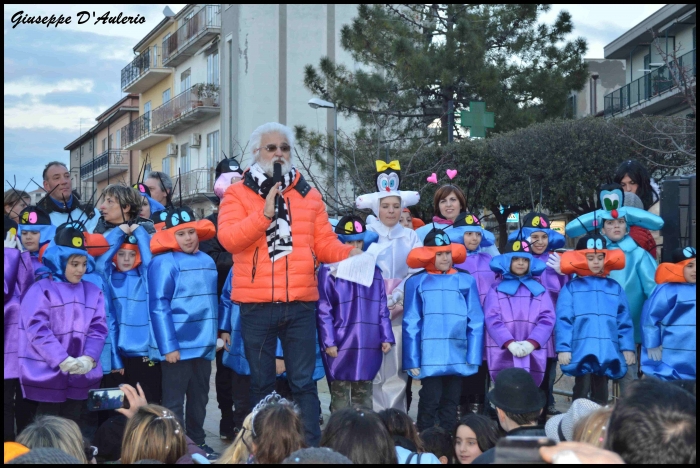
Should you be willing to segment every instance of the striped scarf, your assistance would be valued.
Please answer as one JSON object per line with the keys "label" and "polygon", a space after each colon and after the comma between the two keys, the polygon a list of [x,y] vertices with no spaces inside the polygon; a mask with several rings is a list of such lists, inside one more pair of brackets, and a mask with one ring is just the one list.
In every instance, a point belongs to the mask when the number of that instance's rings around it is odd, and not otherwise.
{"label": "striped scarf", "polygon": [[[268,253],[272,262],[292,253],[292,242],[291,221],[290,216],[286,202],[281,195],[277,200],[278,205],[272,221],[266,231],[266,237],[268,248]],[[270,190],[274,185],[273,178],[267,175],[262,169],[259,164],[255,163],[250,168],[250,173],[258,186],[258,193],[265,200]],[[280,193],[290,186],[295,179],[296,175],[296,170],[293,166],[290,171],[284,175],[280,188]]]}

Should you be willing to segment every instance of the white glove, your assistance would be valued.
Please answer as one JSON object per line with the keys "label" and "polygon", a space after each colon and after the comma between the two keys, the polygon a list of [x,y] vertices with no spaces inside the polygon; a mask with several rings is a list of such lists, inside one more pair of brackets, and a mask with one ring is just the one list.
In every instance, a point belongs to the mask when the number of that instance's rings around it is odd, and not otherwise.
{"label": "white glove", "polygon": [[526,354],[524,354],[524,350],[520,344],[520,342],[518,342],[514,341],[508,345],[507,349],[511,352],[513,356],[518,357],[522,357]]}
{"label": "white glove", "polygon": [[662,346],[658,346],[660,347],[652,348],[648,348],[647,350],[649,359],[653,360],[654,361],[661,361],[662,357]]}
{"label": "white glove", "polygon": [[17,237],[12,235],[12,233],[8,231],[8,232],[4,241],[4,247],[14,249],[19,247],[17,247],[19,243],[17,240]]}
{"label": "white glove", "polygon": [[415,377],[419,375],[420,373],[420,368],[413,368],[415,369],[410,369],[410,373]]}
{"label": "white glove", "polygon": [[526,356],[530,354],[534,351],[535,348],[533,344],[527,341],[520,341],[519,343],[522,348],[524,352],[523,356],[522,357]]}
{"label": "white glove", "polygon": [[73,373],[80,368],[81,364],[76,358],[69,356],[64,361],[59,364],[59,367],[62,372]]}
{"label": "white glove", "polygon": [[556,253],[550,253],[550,254],[546,263],[546,265],[555,270],[558,274],[562,275],[561,268],[561,257]]}
{"label": "white glove", "polygon": [[636,353],[633,351],[623,351],[623,354],[627,365],[632,365],[636,363]]}
{"label": "white glove", "polygon": [[572,354],[569,352],[560,352],[562,353],[558,353],[558,361],[560,365],[569,365],[571,361]]}
{"label": "white glove", "polygon": [[396,290],[394,290],[392,294],[394,301],[394,303],[399,303],[403,301],[404,297],[403,291],[398,289]]}
{"label": "white glove", "polygon": [[90,357],[86,356],[82,356],[76,359],[80,362],[80,369],[70,373],[77,374],[81,375],[86,374],[93,369],[95,364],[94,360]]}
{"label": "white glove", "polygon": [[393,294],[392,296],[391,294],[387,296],[387,307],[391,308],[392,307],[394,306],[396,301],[394,299]]}

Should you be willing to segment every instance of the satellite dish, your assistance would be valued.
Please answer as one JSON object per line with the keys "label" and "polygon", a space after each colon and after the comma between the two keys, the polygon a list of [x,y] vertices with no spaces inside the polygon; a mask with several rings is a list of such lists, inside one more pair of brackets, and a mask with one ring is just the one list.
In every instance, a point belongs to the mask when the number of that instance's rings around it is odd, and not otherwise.
{"label": "satellite dish", "polygon": [[175,13],[171,10],[169,6],[166,6],[163,11],[164,16],[167,17],[174,17],[175,15]]}

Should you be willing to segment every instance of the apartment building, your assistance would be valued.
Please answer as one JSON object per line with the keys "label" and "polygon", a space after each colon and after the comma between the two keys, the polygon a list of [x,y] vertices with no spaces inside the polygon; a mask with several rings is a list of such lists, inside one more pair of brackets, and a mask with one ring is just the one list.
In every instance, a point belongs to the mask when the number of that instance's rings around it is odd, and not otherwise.
{"label": "apartment building", "polygon": [[589,116],[599,116],[603,115],[604,107],[604,97],[614,90],[624,86],[626,73],[626,61],[617,59],[584,59],[584,62],[588,64],[589,77],[580,91],[572,91],[568,98],[567,107],[567,117],[574,118],[581,118]]}
{"label": "apartment building", "polygon": [[684,100],[681,91],[675,86],[673,76],[682,76],[674,65],[668,67],[663,57],[676,51],[678,66],[684,70],[684,74],[694,80],[696,72],[695,56],[696,26],[696,7],[691,4],[668,4],[607,45],[604,50],[605,58],[624,60],[626,64],[626,83],[604,96],[604,112],[606,118],[639,114],[670,115],[678,115],[685,116],[691,112],[690,108]]}
{"label": "apartment building", "polygon": [[79,192],[83,201],[87,201],[95,192],[95,200],[100,197],[104,188],[111,183],[119,183],[130,184],[135,183],[139,170],[139,158],[138,151],[122,147],[123,128],[139,117],[139,96],[134,94],[128,94],[101,114],[96,117],[97,124],[90,128],[76,139],[63,148],[70,152],[69,169],[71,174],[73,187]]}
{"label": "apartment building", "polygon": [[175,183],[174,198],[190,205],[200,217],[213,212],[213,195],[214,169],[219,158],[220,107],[219,102],[219,67],[220,5],[189,4],[175,15],[169,12],[161,22],[133,48],[137,57],[122,70],[122,91],[140,94],[140,106],[138,118],[125,126],[122,135],[123,148],[141,151],[141,162],[146,161],[146,171],[161,171],[170,175]]}

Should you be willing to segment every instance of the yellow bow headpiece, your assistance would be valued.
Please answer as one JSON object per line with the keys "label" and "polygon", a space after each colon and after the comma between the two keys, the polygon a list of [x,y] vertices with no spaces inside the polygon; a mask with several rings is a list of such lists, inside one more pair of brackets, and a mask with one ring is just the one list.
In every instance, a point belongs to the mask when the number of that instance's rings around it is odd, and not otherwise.
{"label": "yellow bow headpiece", "polygon": [[377,172],[382,172],[390,168],[396,170],[400,170],[400,164],[398,160],[394,160],[387,164],[385,161],[380,160],[376,160],[375,162],[376,164]]}

